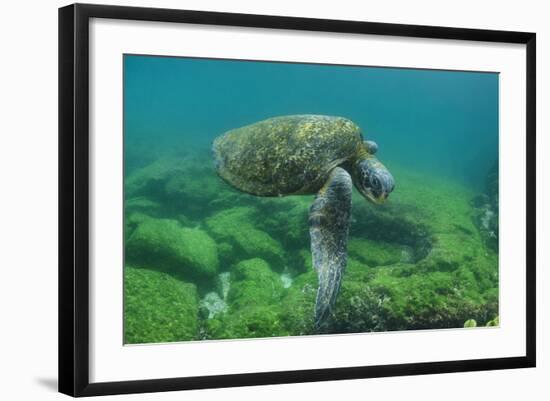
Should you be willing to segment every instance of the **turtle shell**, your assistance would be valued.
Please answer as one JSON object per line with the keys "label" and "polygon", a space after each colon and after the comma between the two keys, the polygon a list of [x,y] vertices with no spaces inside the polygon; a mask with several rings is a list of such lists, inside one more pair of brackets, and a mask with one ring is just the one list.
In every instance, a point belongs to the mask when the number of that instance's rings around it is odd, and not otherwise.
{"label": "turtle shell", "polygon": [[214,140],[212,149],[217,172],[226,181],[239,190],[259,196],[278,196],[296,194],[314,194],[322,187],[333,168],[346,162],[354,160],[362,144],[362,135],[359,127],[350,120],[340,117],[313,115],[296,115],[272,118],[229,131]]}

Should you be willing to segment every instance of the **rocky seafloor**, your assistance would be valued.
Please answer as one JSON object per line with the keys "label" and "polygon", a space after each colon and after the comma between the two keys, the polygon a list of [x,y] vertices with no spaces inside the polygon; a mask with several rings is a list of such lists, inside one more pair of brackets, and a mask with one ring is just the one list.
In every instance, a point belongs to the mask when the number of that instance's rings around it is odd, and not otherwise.
{"label": "rocky seafloor", "polygon": [[[204,153],[180,157],[162,157],[148,165],[130,170],[125,179],[125,225],[124,338],[126,344],[197,340],[306,335],[314,333],[313,314],[318,278],[312,268],[307,213],[314,196],[294,196],[278,198],[261,198],[237,192],[215,176],[209,153]],[[398,185],[385,205],[371,205],[355,191],[348,249],[348,264],[333,314],[323,332],[340,333],[469,327],[498,325],[498,177],[488,175],[487,191],[474,192],[457,183],[390,165]]]}

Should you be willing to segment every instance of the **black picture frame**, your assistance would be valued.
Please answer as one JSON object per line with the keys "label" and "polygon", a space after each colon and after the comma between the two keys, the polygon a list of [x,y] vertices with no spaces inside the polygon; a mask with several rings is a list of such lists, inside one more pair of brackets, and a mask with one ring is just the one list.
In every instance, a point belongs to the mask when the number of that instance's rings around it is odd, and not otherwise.
{"label": "black picture frame", "polygon": [[[379,377],[534,367],[536,363],[535,272],[536,208],[535,200],[536,42],[535,33],[379,23],[258,15],[98,5],[76,4],[59,8],[59,391],[72,396],[86,396],[195,389]],[[517,357],[387,365],[221,375],[94,383],[89,381],[89,198],[89,102],[89,23],[91,18],[150,21],[330,32],[525,44],[526,48],[526,147],[527,154],[526,229],[527,238],[526,251],[526,355]]]}

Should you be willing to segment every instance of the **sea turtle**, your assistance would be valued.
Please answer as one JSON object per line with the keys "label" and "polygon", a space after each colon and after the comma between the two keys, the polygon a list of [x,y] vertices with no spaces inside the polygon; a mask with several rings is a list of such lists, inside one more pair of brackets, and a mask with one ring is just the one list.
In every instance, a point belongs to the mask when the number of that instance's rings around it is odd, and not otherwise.
{"label": "sea turtle", "polygon": [[338,294],[341,280],[347,261],[347,242],[351,209],[352,182],[364,197],[375,203],[383,203],[394,188],[394,179],[386,168],[374,155],[378,148],[374,141],[364,141],[360,128],[350,120],[342,117],[318,115],[291,115],[271,118],[246,126],[228,131],[214,140],[212,148],[216,171],[222,179],[240,191],[259,196],[279,196],[309,194],[317,194],[309,212],[309,224],[313,265],[319,279],[315,309],[315,325],[318,330],[331,312]]}

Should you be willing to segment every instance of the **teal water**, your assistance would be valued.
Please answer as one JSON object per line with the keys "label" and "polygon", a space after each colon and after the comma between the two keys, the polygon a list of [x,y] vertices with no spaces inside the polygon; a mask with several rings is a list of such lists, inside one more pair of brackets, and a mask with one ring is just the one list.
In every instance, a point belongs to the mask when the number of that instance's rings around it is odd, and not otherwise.
{"label": "teal water", "polygon": [[[194,340],[231,339],[318,334],[495,326],[499,324],[498,217],[498,164],[499,76],[495,73],[444,71],[125,55],[124,60],[124,162],[125,229],[124,337],[127,344]],[[311,265],[308,211],[314,196],[265,198],[244,194],[226,184],[215,173],[210,149],[213,139],[227,131],[271,117],[293,114],[322,114],[346,117],[361,127],[365,137],[379,145],[377,156],[394,175],[396,186],[386,203],[374,206],[354,191],[346,268],[334,309],[321,332],[312,323],[318,278]]]}
{"label": "teal water", "polygon": [[[196,147],[208,146],[213,138],[228,130],[274,116],[293,114],[326,114],[346,117],[357,123],[368,138],[378,142],[382,157],[414,169],[430,170],[477,185],[481,183],[485,172],[498,157],[498,73],[486,73],[320,65],[139,56],[124,56],[125,115],[126,143],[130,148],[133,142],[149,142],[154,146],[175,144]],[[127,167],[140,165],[137,159]]]}

